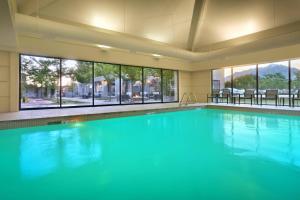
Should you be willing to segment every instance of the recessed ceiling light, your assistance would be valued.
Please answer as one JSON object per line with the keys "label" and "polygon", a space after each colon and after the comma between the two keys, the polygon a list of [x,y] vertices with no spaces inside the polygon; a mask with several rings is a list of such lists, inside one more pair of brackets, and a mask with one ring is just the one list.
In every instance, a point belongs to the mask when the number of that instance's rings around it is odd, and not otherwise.
{"label": "recessed ceiling light", "polygon": [[96,45],[100,48],[107,49],[112,48],[110,46],[104,45]]}
{"label": "recessed ceiling light", "polygon": [[157,54],[152,54],[152,56],[157,57],[161,57],[161,55]]}

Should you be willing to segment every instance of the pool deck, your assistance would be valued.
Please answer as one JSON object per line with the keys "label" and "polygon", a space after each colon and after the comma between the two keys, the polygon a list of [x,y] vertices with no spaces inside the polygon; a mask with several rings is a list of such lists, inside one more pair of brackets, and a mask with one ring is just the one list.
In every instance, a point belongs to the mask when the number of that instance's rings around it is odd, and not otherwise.
{"label": "pool deck", "polygon": [[146,114],[150,112],[162,112],[199,108],[203,107],[221,109],[244,111],[262,112],[267,113],[291,115],[300,116],[300,107],[275,106],[267,105],[260,106],[260,105],[235,104],[213,103],[201,103],[185,105],[179,105],[179,103],[167,103],[163,104],[159,103],[157,104],[129,105],[112,106],[94,107],[69,108],[61,109],[30,110],[26,110],[18,112],[4,113],[0,113],[0,130],[4,129],[35,126],[51,124],[67,123],[71,122],[93,120],[107,118]]}
{"label": "pool deck", "polygon": [[26,110],[17,112],[3,113],[0,114],[0,129],[7,129],[11,128],[26,127],[59,123],[65,123],[79,121],[83,121],[101,119],[105,118],[120,117],[135,115],[139,115],[146,114],[152,112],[161,112],[181,110],[197,108],[205,106],[207,104],[193,104],[180,106],[179,103],[159,103],[157,104],[129,105],[112,106],[94,107],[69,108],[61,109],[54,109],[32,110]]}
{"label": "pool deck", "polygon": [[274,114],[282,114],[287,115],[300,116],[300,107],[296,107],[280,106],[264,105],[260,105],[240,104],[235,104],[213,103],[209,103],[201,106],[212,108],[222,109],[231,110],[245,111],[256,112],[260,112]]}

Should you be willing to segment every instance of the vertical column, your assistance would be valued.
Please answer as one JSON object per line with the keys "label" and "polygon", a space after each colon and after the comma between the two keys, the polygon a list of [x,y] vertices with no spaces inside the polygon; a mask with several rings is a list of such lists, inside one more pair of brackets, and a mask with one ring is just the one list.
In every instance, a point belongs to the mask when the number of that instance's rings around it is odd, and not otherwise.
{"label": "vertical column", "polygon": [[259,99],[258,101],[259,93],[258,95],[259,88],[258,73],[258,63],[256,66],[256,92],[257,96],[256,100],[257,106],[259,103]]}
{"label": "vertical column", "polygon": [[291,106],[291,62],[289,59],[288,64],[288,89],[289,91],[288,90],[289,94],[289,106]]}

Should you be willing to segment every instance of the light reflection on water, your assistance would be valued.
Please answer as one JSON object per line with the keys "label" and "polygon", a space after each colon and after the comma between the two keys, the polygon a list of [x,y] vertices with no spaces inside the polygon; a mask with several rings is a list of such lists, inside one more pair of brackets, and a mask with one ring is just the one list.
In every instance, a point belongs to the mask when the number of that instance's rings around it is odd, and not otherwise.
{"label": "light reflection on water", "polygon": [[40,132],[36,132],[29,134],[25,134],[21,136],[20,157],[20,167],[22,175],[27,178],[31,178],[46,175],[51,172],[56,170],[58,166],[62,167],[63,166],[67,168],[74,168],[79,167],[87,163],[95,161],[99,161],[101,156],[101,144],[96,140],[89,140],[85,138],[87,137],[82,137],[79,128],[66,128],[66,129],[50,131]]}
{"label": "light reflection on water", "polygon": [[282,163],[294,165],[300,167],[300,120],[289,117],[276,117],[269,115],[248,115],[232,113],[228,113],[222,116],[224,121],[223,125],[224,135],[224,144],[230,148],[235,149],[234,153],[237,155],[253,156],[257,156],[276,161]]}

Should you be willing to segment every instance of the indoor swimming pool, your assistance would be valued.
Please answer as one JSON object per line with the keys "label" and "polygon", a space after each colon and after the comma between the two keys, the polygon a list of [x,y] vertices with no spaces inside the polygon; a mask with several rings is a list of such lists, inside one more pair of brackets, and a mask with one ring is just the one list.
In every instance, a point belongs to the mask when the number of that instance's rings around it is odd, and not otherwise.
{"label": "indoor swimming pool", "polygon": [[131,199],[148,200],[159,199],[166,200],[185,199],[189,200],[200,199],[296,199],[300,197],[300,117],[292,116],[233,111],[203,108],[183,111],[156,113],[151,113],[143,115],[73,123],[4,130],[0,131],[0,199],[6,200],[27,199],[57,199]]}

